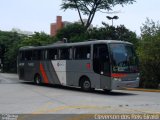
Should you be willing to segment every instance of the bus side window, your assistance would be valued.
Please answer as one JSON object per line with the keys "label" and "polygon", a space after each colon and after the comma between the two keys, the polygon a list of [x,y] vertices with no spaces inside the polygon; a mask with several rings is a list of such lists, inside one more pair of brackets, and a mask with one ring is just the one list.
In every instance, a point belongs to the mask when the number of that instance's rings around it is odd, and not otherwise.
{"label": "bus side window", "polygon": [[29,51],[25,51],[25,60],[32,60],[32,51],[30,49]]}
{"label": "bus side window", "polygon": [[89,46],[78,46],[74,48],[74,59],[79,60],[85,60],[90,59],[91,55],[90,57],[91,53],[90,55],[91,47]]}
{"label": "bus side window", "polygon": [[58,50],[54,48],[55,49],[48,49],[47,52],[47,59],[52,60],[57,60],[58,58]]}
{"label": "bus side window", "polygon": [[23,60],[21,61],[25,60],[25,52],[24,51],[20,51],[19,54],[19,60]]}
{"label": "bus side window", "polygon": [[69,60],[70,58],[70,48],[60,48],[60,60]]}
{"label": "bus side window", "polygon": [[43,54],[42,50],[33,50],[33,54],[32,52],[33,56],[33,60],[42,60],[43,59],[43,55],[42,52]]}

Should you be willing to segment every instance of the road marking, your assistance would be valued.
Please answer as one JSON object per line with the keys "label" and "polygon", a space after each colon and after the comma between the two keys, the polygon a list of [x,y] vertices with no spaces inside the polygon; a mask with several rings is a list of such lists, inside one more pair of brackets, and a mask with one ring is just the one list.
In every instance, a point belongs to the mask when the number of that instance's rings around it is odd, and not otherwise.
{"label": "road marking", "polygon": [[83,105],[85,106],[62,106],[50,109],[47,109],[47,110],[43,108],[38,110],[37,112],[33,112],[33,113],[37,113],[41,114],[45,113],[49,113],[52,112],[50,113],[61,111],[67,109],[109,109],[112,107],[110,106],[89,106]]}
{"label": "road marking", "polygon": [[103,110],[108,110],[106,109],[111,110],[112,108],[112,111],[119,112],[117,111],[123,112],[121,111],[128,112],[136,113],[134,112],[139,113],[154,113],[159,114],[160,112],[157,112],[152,110],[140,109],[125,107],[119,107],[103,106],[90,106],[86,105],[72,106],[63,106],[52,108],[49,109],[48,107],[54,103],[51,102],[46,103],[44,106],[43,106],[38,109],[38,110],[32,113],[33,114],[40,114],[49,113],[53,113],[65,110],[72,109],[87,109],[98,110],[96,109]]}
{"label": "road marking", "polygon": [[44,110],[48,109],[49,106],[53,104],[53,102],[48,102],[42,106],[35,111],[31,113],[34,114],[40,114],[41,112],[39,111],[46,111]]}
{"label": "road marking", "polygon": [[81,114],[83,115],[78,115],[74,117],[68,118],[65,120],[80,120],[93,119],[94,118],[94,114]]}

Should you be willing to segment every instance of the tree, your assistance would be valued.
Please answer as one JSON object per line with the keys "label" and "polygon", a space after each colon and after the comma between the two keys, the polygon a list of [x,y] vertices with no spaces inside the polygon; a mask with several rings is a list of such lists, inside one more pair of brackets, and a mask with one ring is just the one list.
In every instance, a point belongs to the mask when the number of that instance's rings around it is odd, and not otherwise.
{"label": "tree", "polygon": [[141,28],[141,40],[137,51],[139,56],[140,61],[141,75],[141,83],[142,87],[154,88],[158,88],[158,86],[160,83],[160,51],[160,24],[158,23],[156,23],[152,20],[147,19],[146,21]]}
{"label": "tree", "polygon": [[32,36],[28,37],[30,36],[23,37],[25,38],[20,42],[22,43],[19,43],[19,47],[28,46],[40,46],[49,44],[54,42],[53,38],[52,37],[48,35],[43,32],[39,33],[40,32],[35,32]]}
{"label": "tree", "polygon": [[39,33],[37,32],[31,36],[28,36],[16,33],[17,32],[10,32],[0,31],[0,44],[2,48],[3,46],[3,53],[1,57],[3,61],[3,72],[14,72],[14,74],[17,70],[16,71],[17,65],[17,59],[16,59],[17,57],[19,48],[23,46],[35,46],[46,45],[54,42],[54,39],[48,35],[44,33]]}
{"label": "tree", "polygon": [[3,47],[3,51],[2,60],[3,68],[2,68],[4,72],[16,72],[16,66],[17,50],[19,49],[16,49],[18,44],[22,39],[23,36],[18,34],[15,32],[10,32],[0,31],[0,43]]}
{"label": "tree", "polygon": [[128,29],[123,25],[117,26],[118,27],[110,26],[104,22],[104,27],[100,27],[100,28],[95,27],[86,31],[85,32],[85,28],[82,25],[78,24],[73,24],[69,25],[66,27],[59,30],[56,36],[57,41],[58,40],[62,40],[60,39],[66,38],[71,42],[81,42],[87,40],[93,39],[102,40],[121,40],[130,42],[136,45],[138,42],[137,35],[133,32]]}
{"label": "tree", "polygon": [[68,25],[57,32],[56,38],[54,38],[58,41],[59,40],[63,40],[61,39],[66,38],[71,42],[78,42],[80,37],[80,36],[84,36],[85,34],[85,29],[82,25],[78,24],[75,23],[75,24]]}
{"label": "tree", "polygon": [[[132,3],[136,1],[134,0],[62,0],[61,9],[65,10],[70,9],[74,9],[78,11],[78,14],[80,18],[80,20],[83,26],[85,26],[86,29],[90,26],[96,13],[96,12],[100,11],[101,13],[104,9],[104,12],[109,11],[111,11],[113,7],[117,5],[121,5],[123,6],[129,4],[134,4]],[[86,23],[84,22],[82,16],[83,18],[82,14],[87,16],[88,18],[87,17],[87,21]]]}

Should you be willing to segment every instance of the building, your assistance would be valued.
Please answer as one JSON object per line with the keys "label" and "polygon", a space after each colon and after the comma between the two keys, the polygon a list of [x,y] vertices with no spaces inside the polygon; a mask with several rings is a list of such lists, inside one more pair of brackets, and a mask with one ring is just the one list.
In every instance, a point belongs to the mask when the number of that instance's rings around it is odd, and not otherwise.
{"label": "building", "polygon": [[[50,28],[50,34],[51,36],[55,36],[56,35],[58,30],[62,29],[62,28],[67,26],[68,25],[73,24],[72,22],[64,21],[62,21],[62,16],[57,16],[56,21],[55,23],[51,23]],[[81,24],[81,21],[80,20],[75,22],[74,23]],[[86,24],[87,23],[87,19],[83,19],[84,23]],[[93,27],[92,23],[89,28],[92,29]]]}
{"label": "building", "polygon": [[57,16],[56,21],[56,23],[51,23],[50,28],[50,34],[51,36],[55,36],[56,35],[58,30],[62,29],[62,28],[67,26],[68,25],[73,23],[66,21],[62,21],[62,16]]}

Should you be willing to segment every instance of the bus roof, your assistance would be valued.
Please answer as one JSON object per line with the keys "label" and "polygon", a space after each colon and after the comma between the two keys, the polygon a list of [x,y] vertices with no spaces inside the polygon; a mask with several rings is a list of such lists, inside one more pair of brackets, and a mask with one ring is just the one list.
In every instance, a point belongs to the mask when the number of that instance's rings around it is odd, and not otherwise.
{"label": "bus roof", "polygon": [[132,45],[132,43],[126,41],[114,40],[96,40],[92,41],[86,41],[82,42],[70,43],[56,43],[44,46],[25,46],[20,48],[20,50],[26,50],[39,49],[43,49],[55,47],[68,47],[73,46],[88,45],[93,44],[104,43],[108,43],[106,44],[113,43],[123,43]]}

